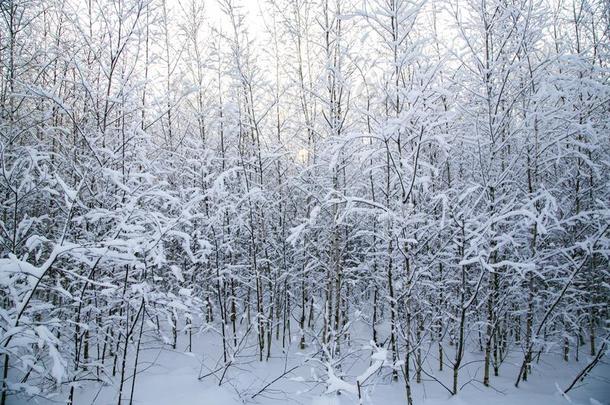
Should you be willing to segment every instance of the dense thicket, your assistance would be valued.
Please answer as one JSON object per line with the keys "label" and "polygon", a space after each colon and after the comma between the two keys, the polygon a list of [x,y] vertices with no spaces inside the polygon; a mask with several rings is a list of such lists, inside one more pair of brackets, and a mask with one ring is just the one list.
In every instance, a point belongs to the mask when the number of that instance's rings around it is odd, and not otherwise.
{"label": "dense thicket", "polygon": [[43,397],[59,390],[69,393],[86,380],[117,381],[119,403],[132,397],[143,334],[176,348],[178,334],[217,333],[223,348],[221,364],[228,367],[247,341],[253,342],[261,362],[294,341],[290,351],[313,347],[331,376],[341,368],[341,353],[350,345],[355,324],[377,345],[387,347],[394,375],[409,387],[437,368],[453,369],[453,381],[441,381],[454,395],[460,388],[465,346],[481,351],[482,382],[486,385],[502,372],[503,360],[512,351],[521,365],[515,384],[530,378],[530,363],[547,352],[563,352],[566,362],[582,353],[603,356],[608,338],[610,220],[610,4],[603,0],[343,0],[261,0],[259,16],[250,15],[233,0],[209,4],[194,0],[7,0],[0,2],[0,255],[0,340],[3,369],[2,405],[16,392]]}

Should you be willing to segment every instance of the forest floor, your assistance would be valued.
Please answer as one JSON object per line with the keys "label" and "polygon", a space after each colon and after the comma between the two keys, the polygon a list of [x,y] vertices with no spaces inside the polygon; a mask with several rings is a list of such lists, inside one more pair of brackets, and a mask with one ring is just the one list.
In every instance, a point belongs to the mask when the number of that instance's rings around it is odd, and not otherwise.
{"label": "forest floor", "polygon": [[[293,342],[288,355],[281,355],[281,336],[272,351],[273,355],[269,360],[260,362],[254,345],[241,349],[244,354],[238,354],[226,371],[222,367],[220,339],[216,333],[208,332],[193,338],[192,352],[185,352],[184,348],[188,346],[188,337],[183,335],[178,338],[178,350],[173,350],[155,340],[147,342],[147,348],[141,352],[133,398],[133,405],[234,405],[247,403],[270,405],[294,404],[313,405],[331,405],[358,404],[358,397],[352,392],[326,393],[327,368],[320,361],[311,359],[311,349],[298,350],[298,335],[292,334]],[[530,381],[522,382],[517,390],[514,386],[520,352],[509,355],[500,368],[500,376],[491,378],[491,388],[482,386],[482,354],[477,350],[467,353],[465,363],[469,364],[460,371],[460,383],[463,387],[457,396],[452,396],[439,383],[424,374],[420,385],[412,381],[413,404],[418,405],[435,405],[439,404],[462,405],[490,404],[497,405],[533,404],[538,405],[572,404],[589,405],[610,404],[610,363],[605,359],[582,384],[570,391],[567,397],[560,394],[560,388],[565,388],[585,365],[590,358],[582,352],[578,363],[571,358],[567,365],[558,354],[547,353],[534,363]],[[406,404],[404,382],[401,374],[398,381],[391,382],[391,370],[385,367],[369,378],[362,388],[363,404],[400,405]],[[74,405],[116,405],[118,400],[119,371],[111,384],[87,383],[76,389]],[[351,384],[370,366],[370,350],[362,338],[343,350],[343,370],[334,372]],[[438,372],[438,356],[430,351],[426,370],[436,370],[434,377],[447,386],[451,385],[452,371],[446,364],[442,372]],[[50,399],[35,399],[16,396],[9,397],[9,404],[66,404],[67,392]],[[121,404],[130,404],[132,355],[129,359]],[[285,371],[294,367],[293,371],[280,378]],[[198,378],[220,368],[220,370],[203,378]],[[222,386],[217,384],[222,376]]]}

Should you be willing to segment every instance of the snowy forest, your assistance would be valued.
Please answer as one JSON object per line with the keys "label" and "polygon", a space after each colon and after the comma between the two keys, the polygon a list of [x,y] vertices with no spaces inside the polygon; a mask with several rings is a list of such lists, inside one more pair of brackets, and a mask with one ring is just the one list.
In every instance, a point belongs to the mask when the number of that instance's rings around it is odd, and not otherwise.
{"label": "snowy forest", "polygon": [[0,323],[1,405],[16,404],[385,404],[610,404],[610,2],[598,0],[0,0]]}

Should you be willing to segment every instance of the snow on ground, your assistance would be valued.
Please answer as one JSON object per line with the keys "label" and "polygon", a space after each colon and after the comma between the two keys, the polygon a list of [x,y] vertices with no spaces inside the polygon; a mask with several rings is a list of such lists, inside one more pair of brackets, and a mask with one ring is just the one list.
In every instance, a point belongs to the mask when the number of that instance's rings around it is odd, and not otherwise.
{"label": "snow on ground", "polygon": [[[234,405],[247,403],[266,405],[296,404],[309,405],[337,405],[358,404],[358,398],[354,393],[343,391],[327,394],[327,373],[324,363],[308,360],[312,348],[299,351],[294,334],[289,356],[281,355],[281,342],[274,341],[274,356],[268,361],[259,362],[254,345],[245,349],[248,355],[239,354],[225,373],[222,386],[217,386],[221,371],[200,380],[198,376],[205,375],[219,367],[220,340],[217,335],[208,334],[193,340],[193,352],[175,351],[154,341],[149,342],[149,348],[141,353],[134,395],[133,405]],[[597,367],[581,386],[572,390],[567,398],[560,395],[558,387],[565,387],[584,366],[587,357],[581,353],[580,362],[570,361],[566,366],[560,356],[549,354],[542,357],[539,363],[533,363],[533,374],[528,382],[522,383],[518,389],[513,386],[517,370],[518,353],[514,353],[502,365],[499,377],[492,377],[492,388],[486,388],[480,383],[482,372],[481,353],[469,353],[465,362],[472,362],[460,372],[460,383],[465,385],[457,396],[452,396],[436,382],[425,376],[421,384],[412,383],[414,405],[473,405],[482,404],[505,405],[560,405],[564,404],[583,405],[610,404],[610,365],[607,361]],[[403,376],[396,382],[390,382],[390,369],[383,367],[371,376],[362,387],[363,404],[387,405],[406,404]],[[345,358],[342,371],[334,370],[350,385],[355,385],[357,377],[363,375],[378,358],[366,346],[366,342],[353,342],[349,350],[344,350]],[[76,389],[74,405],[117,405],[118,380],[115,385],[87,384]],[[23,397],[9,397],[9,404],[19,405],[34,404],[48,405],[66,402],[66,395],[48,399],[30,399]],[[450,386],[452,371],[446,366],[443,372],[435,371],[435,377]],[[122,403],[129,404],[130,378],[125,385]],[[260,393],[261,389],[289,369],[296,366],[295,370],[270,385]],[[427,370],[437,370],[437,360],[430,355]],[[186,336],[180,336],[178,348],[187,347]]]}

